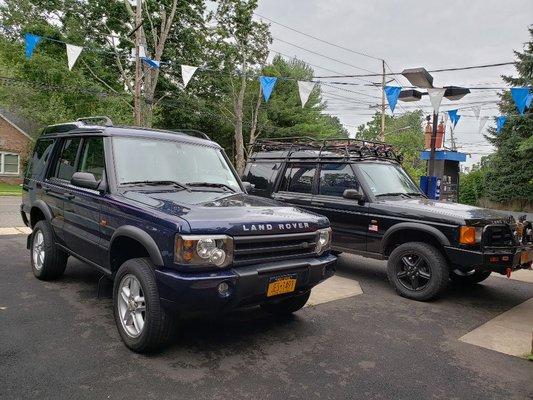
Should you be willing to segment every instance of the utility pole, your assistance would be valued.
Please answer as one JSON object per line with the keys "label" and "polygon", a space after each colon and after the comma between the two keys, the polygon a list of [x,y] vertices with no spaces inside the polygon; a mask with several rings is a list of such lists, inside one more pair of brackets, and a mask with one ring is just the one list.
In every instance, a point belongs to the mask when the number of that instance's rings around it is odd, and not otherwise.
{"label": "utility pole", "polygon": [[141,96],[141,63],[140,56],[141,36],[140,27],[142,15],[142,0],[137,0],[135,19],[135,25],[137,28],[135,34],[135,46],[136,50],[135,55],[135,82],[134,89],[135,87],[134,100],[134,117],[135,125],[141,126],[142,122],[141,113],[142,113]]}
{"label": "utility pole", "polygon": [[385,141],[385,107],[386,109],[385,100],[385,86],[386,82],[385,67],[385,61],[383,58],[382,63],[382,93],[381,114],[381,124],[380,141],[383,142]]}

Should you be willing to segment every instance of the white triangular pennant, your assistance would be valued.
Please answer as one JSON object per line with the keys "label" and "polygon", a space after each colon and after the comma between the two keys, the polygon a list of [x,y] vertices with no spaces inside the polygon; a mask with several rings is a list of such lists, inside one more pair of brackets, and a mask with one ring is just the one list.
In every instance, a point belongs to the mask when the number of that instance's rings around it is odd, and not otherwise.
{"label": "white triangular pennant", "polygon": [[480,116],[481,110],[481,106],[474,106],[476,107],[472,107],[472,109],[473,113],[477,120],[478,118],[478,121]]}
{"label": "white triangular pennant", "polygon": [[427,90],[432,105],[435,112],[436,113],[438,113],[441,103],[443,97],[446,89],[442,88],[428,88]]}
{"label": "white triangular pennant", "polygon": [[83,47],[73,45],[69,44],[66,44],[66,48],[68,65],[69,70],[73,70],[72,69],[83,49]]}
{"label": "white triangular pennant", "polygon": [[481,132],[486,123],[489,118],[488,116],[483,116],[479,118],[478,131],[478,133],[482,133]]}
{"label": "white triangular pennant", "polygon": [[301,98],[302,108],[303,108],[307,102],[314,87],[315,87],[315,83],[314,82],[304,81],[297,81],[298,85],[300,100]]}
{"label": "white triangular pennant", "polygon": [[187,87],[188,84],[190,80],[196,71],[198,67],[186,65],[181,65],[181,71],[184,88]]}
{"label": "white triangular pennant", "polygon": [[[146,58],[146,54],[145,49],[143,45],[140,45],[139,48],[139,58]],[[135,61],[137,52],[136,47],[135,47],[131,49],[131,54],[130,61]]]}

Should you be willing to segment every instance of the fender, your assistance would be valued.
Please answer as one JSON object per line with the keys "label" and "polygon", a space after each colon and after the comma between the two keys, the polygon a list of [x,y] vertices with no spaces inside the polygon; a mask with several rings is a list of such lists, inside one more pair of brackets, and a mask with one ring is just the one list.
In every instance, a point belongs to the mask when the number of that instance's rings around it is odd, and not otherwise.
{"label": "fender", "polygon": [[447,237],[440,231],[436,228],[432,226],[424,224],[413,222],[403,222],[395,225],[388,229],[384,235],[382,239],[381,246],[382,251],[386,249],[393,234],[399,231],[404,230],[416,230],[424,232],[429,234],[436,238],[443,246],[450,246],[450,243]]}
{"label": "fender", "polygon": [[[32,204],[31,208],[37,208],[44,214],[45,218],[48,222],[51,222],[52,218],[52,212],[49,206],[42,200],[37,200]],[[30,211],[30,223],[31,221],[31,209]]]}
{"label": "fender", "polygon": [[127,237],[135,240],[141,243],[145,247],[149,254],[151,261],[157,266],[163,266],[164,264],[161,254],[157,245],[152,237],[148,233],[137,227],[129,225],[124,225],[115,230],[112,236],[110,243],[110,250],[112,246],[114,241],[119,237]]}

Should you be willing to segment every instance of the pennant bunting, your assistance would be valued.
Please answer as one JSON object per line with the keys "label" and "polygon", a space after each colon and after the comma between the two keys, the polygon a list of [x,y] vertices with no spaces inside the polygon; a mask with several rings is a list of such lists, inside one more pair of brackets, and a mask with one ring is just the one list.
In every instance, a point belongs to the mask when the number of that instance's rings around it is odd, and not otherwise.
{"label": "pennant bunting", "polygon": [[526,107],[530,108],[533,98],[533,93],[530,92],[528,95],[527,99],[526,100]]}
{"label": "pennant bunting", "polygon": [[277,79],[276,77],[262,76],[259,77],[261,88],[265,102],[269,102],[268,101],[272,93],[274,87],[276,83]]}
{"label": "pennant bunting", "polygon": [[509,89],[511,90],[511,95],[520,114],[523,115],[526,107],[527,100],[529,93],[529,89],[526,87],[517,87]]}
{"label": "pennant bunting", "polygon": [[314,88],[316,84],[315,82],[305,81],[298,81],[298,86],[300,99],[302,104],[302,109],[308,101],[311,93]]}
{"label": "pennant bunting", "polygon": [[453,125],[455,127],[461,116],[456,113],[458,113],[458,109],[453,109],[455,110],[450,110],[449,109],[448,114]]}
{"label": "pennant bunting", "polygon": [[186,88],[189,82],[196,71],[198,67],[186,65],[181,65],[181,71],[184,88]]}
{"label": "pennant bunting", "polygon": [[25,54],[27,61],[31,58],[36,46],[40,42],[41,38],[41,36],[35,35],[30,33],[26,33],[25,36]]}
{"label": "pennant bunting", "polygon": [[507,120],[507,116],[499,116],[497,117],[496,118],[497,127],[496,132],[499,133],[500,133],[505,124]]}
{"label": "pennant bunting", "polygon": [[[139,58],[141,58],[142,59],[147,57],[146,54],[145,49],[143,45],[140,45],[139,48]],[[136,47],[135,47],[131,49],[131,55],[129,59],[131,62],[135,61],[137,52]]]}
{"label": "pennant bunting", "polygon": [[478,133],[481,134],[481,132],[489,118],[488,116],[483,116],[479,118],[478,129]]}
{"label": "pennant bunting", "polygon": [[435,113],[438,113],[442,100],[443,97],[446,89],[442,88],[428,88],[427,90],[432,105]]}
{"label": "pennant bunting", "polygon": [[160,61],[155,60],[147,57],[145,57],[141,59],[144,62],[151,68],[156,69],[160,67]]}
{"label": "pennant bunting", "polygon": [[401,91],[402,87],[390,86],[385,86],[384,88],[388,103],[392,113],[393,112],[397,103],[399,95]]}
{"label": "pennant bunting", "polygon": [[73,45],[69,44],[66,44],[66,48],[68,65],[69,70],[73,70],[72,69],[83,49],[83,47]]}
{"label": "pennant bunting", "polygon": [[476,107],[472,107],[472,109],[473,113],[477,120],[478,118],[478,121],[480,116],[481,110],[481,106],[474,106]]}

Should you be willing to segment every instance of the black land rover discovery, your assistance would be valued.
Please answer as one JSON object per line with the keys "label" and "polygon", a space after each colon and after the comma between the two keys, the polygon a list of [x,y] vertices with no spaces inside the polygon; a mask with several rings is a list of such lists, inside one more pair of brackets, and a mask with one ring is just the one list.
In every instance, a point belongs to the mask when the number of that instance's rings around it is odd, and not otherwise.
{"label": "black land rover discovery", "polygon": [[258,305],[275,314],[289,314],[304,306],[313,286],[333,275],[336,258],[329,252],[330,230],[327,218],[267,199],[249,196],[220,146],[205,136],[198,137],[182,132],[159,131],[129,127],[114,127],[107,118],[105,125],[97,125],[91,118],[47,128],[38,140],[25,177],[21,214],[24,222],[34,230],[28,238],[33,274],[40,279],[54,279],[63,274],[70,255],[91,265],[114,280],[113,307],[117,328],[125,344],[136,352],[154,349],[167,339],[176,315],[207,312],[217,313],[241,306]]}
{"label": "black land rover discovery", "polygon": [[417,300],[429,300],[444,290],[450,280],[461,283],[476,283],[485,279],[493,272],[508,274],[517,269],[530,267],[533,254],[531,238],[517,234],[515,220],[500,212],[466,205],[429,200],[401,167],[400,161],[391,147],[384,144],[351,140],[333,140],[317,141],[310,138],[289,138],[282,140],[261,141],[256,144],[247,164],[244,179],[255,186],[249,193],[278,200],[327,216],[330,220],[333,230],[332,250],[346,252],[379,259],[388,259],[388,278],[400,295]]}

